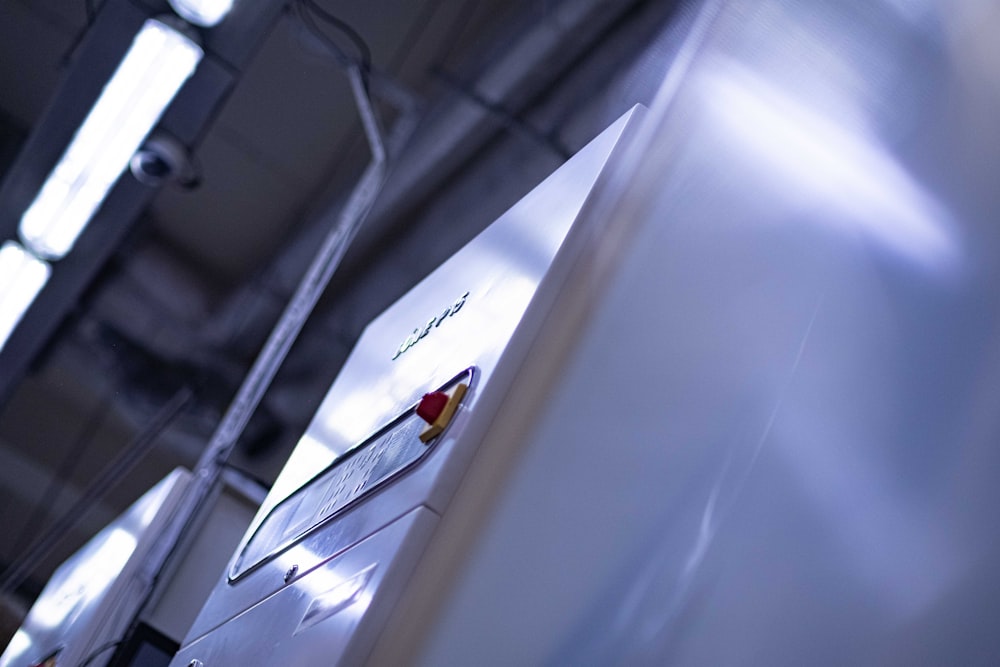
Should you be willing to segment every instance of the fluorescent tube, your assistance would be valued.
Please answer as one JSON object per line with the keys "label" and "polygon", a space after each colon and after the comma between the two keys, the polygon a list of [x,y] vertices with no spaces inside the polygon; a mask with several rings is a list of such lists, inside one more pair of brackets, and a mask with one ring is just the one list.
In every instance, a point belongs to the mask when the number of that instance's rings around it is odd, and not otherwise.
{"label": "fluorescent tube", "polygon": [[14,241],[7,241],[0,248],[0,350],[4,346],[10,335],[30,305],[46,283],[51,272],[51,268],[48,263],[35,257]]}
{"label": "fluorescent tube", "polygon": [[59,259],[69,251],[127,164],[187,78],[191,75],[203,55],[201,48],[185,35],[157,20],[151,19],[146,21],[124,58],[72,140],[64,154],[21,219],[20,233],[24,241],[37,255],[50,259]]}
{"label": "fluorescent tube", "polygon": [[177,14],[189,22],[204,27],[212,27],[219,23],[229,12],[233,5],[233,0],[168,0]]}

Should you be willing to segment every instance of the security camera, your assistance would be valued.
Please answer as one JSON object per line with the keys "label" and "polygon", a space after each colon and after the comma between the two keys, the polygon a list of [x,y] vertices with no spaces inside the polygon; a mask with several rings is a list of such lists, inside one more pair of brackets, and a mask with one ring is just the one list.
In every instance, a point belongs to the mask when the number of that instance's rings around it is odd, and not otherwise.
{"label": "security camera", "polygon": [[149,186],[159,186],[169,182],[186,182],[191,180],[191,166],[187,151],[180,143],[173,139],[165,136],[154,136],[147,140],[143,146],[134,154],[129,163],[130,170],[137,180]]}

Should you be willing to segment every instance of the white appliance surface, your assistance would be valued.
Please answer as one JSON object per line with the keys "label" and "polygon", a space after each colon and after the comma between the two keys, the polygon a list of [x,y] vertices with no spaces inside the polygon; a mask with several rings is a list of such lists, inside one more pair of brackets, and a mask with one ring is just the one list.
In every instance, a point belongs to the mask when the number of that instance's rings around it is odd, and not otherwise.
{"label": "white appliance surface", "polygon": [[[486,432],[491,428],[496,407],[504,399],[532,342],[538,324],[558,298],[571,257],[597,230],[578,221],[594,186],[610,174],[646,110],[633,108],[367,327],[276,482],[172,664],[209,666],[259,664],[306,664],[322,656],[322,664],[357,664],[367,657]],[[451,391],[462,383],[469,389],[446,431],[425,445],[418,438],[423,426],[412,410],[425,393],[440,389]]]}
{"label": "white appliance surface", "polygon": [[105,665],[114,652],[112,644],[124,634],[141,603],[149,573],[143,570],[144,558],[176,508],[191,478],[189,471],[178,468],[154,486],[60,566],[55,571],[0,659],[2,667],[28,667],[55,655],[55,665],[75,666],[90,660],[87,667]]}
{"label": "white appliance surface", "polygon": [[600,186],[584,214],[602,220],[608,232],[577,257],[559,301],[539,328],[531,351],[479,452],[369,660],[373,665],[765,665],[999,665],[1000,607],[1000,269],[1000,85],[995,3],[972,0],[726,0],[696,4],[700,15],[612,188]]}

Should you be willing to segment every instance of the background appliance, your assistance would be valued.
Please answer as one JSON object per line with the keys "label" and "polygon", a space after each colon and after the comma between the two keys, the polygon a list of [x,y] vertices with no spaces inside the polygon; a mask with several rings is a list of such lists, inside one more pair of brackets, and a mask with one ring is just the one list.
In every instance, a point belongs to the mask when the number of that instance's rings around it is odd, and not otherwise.
{"label": "background appliance", "polygon": [[[239,481],[225,486],[192,536],[180,545],[176,567],[165,573],[150,571],[151,551],[157,547],[157,539],[178,509],[192,478],[188,471],[179,467],[148,491],[58,568],[0,658],[2,667],[129,664],[151,667],[168,663],[202,603],[211,580],[248,523],[257,504],[237,489],[252,489]],[[162,576],[165,582],[154,599],[146,600],[150,582]]]}

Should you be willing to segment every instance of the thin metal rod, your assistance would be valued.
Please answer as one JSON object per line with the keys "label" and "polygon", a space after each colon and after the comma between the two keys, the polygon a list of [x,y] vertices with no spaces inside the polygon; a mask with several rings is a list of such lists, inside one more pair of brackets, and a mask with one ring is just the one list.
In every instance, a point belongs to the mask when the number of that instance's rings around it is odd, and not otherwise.
{"label": "thin metal rod", "polygon": [[[353,189],[335,224],[327,235],[212,437],[194,469],[194,475],[175,518],[163,532],[144,563],[144,573],[153,583],[164,569],[173,552],[217,488],[223,469],[237,442],[287,354],[373,205],[385,181],[388,150],[382,138],[376,115],[364,83],[364,76],[359,66],[355,64],[348,67],[349,81],[373,157]],[[393,151],[407,139],[415,123],[411,115],[404,115],[397,122],[389,142]],[[154,583],[147,596],[146,603],[152,598]]]}
{"label": "thin metal rod", "polygon": [[385,172],[386,152],[372,107],[364,88],[360,69],[353,65],[348,72],[356,102],[361,113],[362,123],[372,151],[372,160],[353,190],[338,222],[327,236],[250,370],[196,466],[196,471],[219,468],[228,458],[304,324],[340,262],[368,212],[371,208],[384,180]]}

